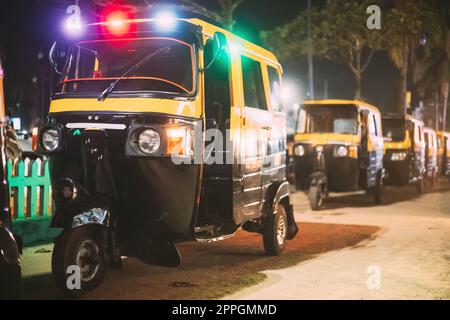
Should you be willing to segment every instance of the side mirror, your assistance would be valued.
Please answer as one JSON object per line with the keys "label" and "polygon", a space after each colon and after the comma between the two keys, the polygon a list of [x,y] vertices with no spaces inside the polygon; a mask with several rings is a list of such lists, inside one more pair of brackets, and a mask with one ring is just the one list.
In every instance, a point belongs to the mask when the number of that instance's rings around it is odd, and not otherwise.
{"label": "side mirror", "polygon": [[59,68],[58,64],[56,61],[56,52],[57,42],[55,41],[52,46],[49,52],[49,61],[54,70],[58,75],[62,75],[62,73]]}
{"label": "side mirror", "polygon": [[206,66],[204,70],[208,70],[212,65],[220,59],[224,51],[226,50],[227,42],[226,36],[222,33],[217,31],[214,35],[214,56],[210,63]]}

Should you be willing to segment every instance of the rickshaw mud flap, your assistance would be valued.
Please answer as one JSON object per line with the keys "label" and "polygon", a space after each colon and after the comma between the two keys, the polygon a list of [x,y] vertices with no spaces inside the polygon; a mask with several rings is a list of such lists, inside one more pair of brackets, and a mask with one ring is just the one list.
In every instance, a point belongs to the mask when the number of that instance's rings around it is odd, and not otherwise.
{"label": "rickshaw mud flap", "polygon": [[288,204],[287,209],[288,228],[287,229],[287,240],[291,240],[295,238],[299,231],[299,229],[295,220],[293,206],[292,204]]}
{"label": "rickshaw mud flap", "polygon": [[138,250],[136,257],[143,262],[148,264],[161,266],[166,267],[176,268],[180,266],[182,261],[181,256],[175,244],[170,242],[152,242]]}

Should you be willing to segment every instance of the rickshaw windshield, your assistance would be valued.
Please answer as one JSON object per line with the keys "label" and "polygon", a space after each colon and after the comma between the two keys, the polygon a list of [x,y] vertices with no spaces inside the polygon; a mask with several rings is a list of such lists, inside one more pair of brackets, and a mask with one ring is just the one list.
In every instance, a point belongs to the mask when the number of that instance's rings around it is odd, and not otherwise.
{"label": "rickshaw windshield", "polygon": [[[99,40],[94,41],[80,42],[71,49],[68,57],[61,81],[57,87],[57,94],[86,95],[98,96],[112,81],[119,79],[129,70],[142,61],[138,68],[121,79],[114,88],[114,94],[129,93],[162,93],[185,96],[194,94],[196,88],[194,50],[192,45],[176,39],[159,38],[123,39]],[[166,48],[161,54],[156,54],[149,59],[145,60],[150,54]]]}
{"label": "rickshaw windshield", "polygon": [[352,105],[305,105],[301,107],[298,123],[298,133],[324,133],[347,134],[355,135],[358,134],[358,111],[356,106]]}
{"label": "rickshaw windshield", "polygon": [[383,119],[383,136],[389,138],[393,141],[396,142],[400,142],[405,140],[406,136],[405,131],[406,133],[406,125],[405,120],[401,119]]}

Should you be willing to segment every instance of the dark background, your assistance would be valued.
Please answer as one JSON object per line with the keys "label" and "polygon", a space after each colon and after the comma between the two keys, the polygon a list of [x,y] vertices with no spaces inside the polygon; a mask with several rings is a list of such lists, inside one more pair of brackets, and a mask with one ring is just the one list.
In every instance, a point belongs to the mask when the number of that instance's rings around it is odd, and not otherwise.
{"label": "dark background", "polygon": [[[53,41],[62,37],[61,28],[66,15],[67,5],[74,4],[76,0],[2,0],[0,6],[0,53],[6,73],[5,86],[7,111],[12,115],[22,117],[24,127],[31,127],[38,123],[47,113],[51,90],[56,80],[48,63],[48,52]],[[306,8],[306,0],[246,0],[237,10],[235,32],[246,39],[261,44],[258,33],[290,21],[302,10]],[[385,112],[395,110],[396,93],[398,89],[398,72],[385,53],[378,53],[364,76],[363,83],[363,97],[369,102],[378,106]],[[353,98],[353,77],[346,67],[327,61],[315,59],[315,76],[316,98],[324,97],[325,80],[328,82],[328,98]],[[295,83],[302,97],[306,99],[307,69],[306,61],[299,61],[293,64],[285,65],[286,80]],[[87,22],[95,21],[100,18],[93,13],[97,11],[88,0],[79,0],[83,11],[83,19]],[[198,0],[198,3],[215,10],[214,0]],[[322,5],[324,0],[313,0],[313,5]]]}

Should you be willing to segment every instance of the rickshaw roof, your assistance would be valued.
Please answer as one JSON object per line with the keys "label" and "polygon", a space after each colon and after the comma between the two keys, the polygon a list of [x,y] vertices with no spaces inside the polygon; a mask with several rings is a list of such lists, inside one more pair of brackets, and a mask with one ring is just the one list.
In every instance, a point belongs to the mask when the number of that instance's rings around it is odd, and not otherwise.
{"label": "rickshaw roof", "polygon": [[332,106],[349,105],[354,105],[359,109],[367,108],[377,113],[380,113],[379,109],[376,107],[368,103],[362,101],[356,100],[352,100],[330,99],[324,99],[322,100],[308,100],[303,102],[303,105],[328,105]]}
{"label": "rickshaw roof", "polygon": [[435,133],[439,136],[443,136],[448,137],[450,138],[450,132],[442,131],[438,131]]}
{"label": "rickshaw roof", "polygon": [[384,114],[382,117],[382,119],[390,119],[407,120],[413,122],[420,125],[424,125],[423,121],[420,120],[408,114],[406,115],[396,114],[392,114],[392,113],[390,114]]}
{"label": "rickshaw roof", "polygon": [[436,135],[436,131],[433,129],[429,127],[424,127],[424,132],[431,134]]}
{"label": "rickshaw roof", "polygon": [[[216,32],[221,32],[227,37],[227,41],[233,45],[237,46],[238,48],[248,52],[261,58],[272,64],[278,66],[282,70],[281,66],[278,60],[274,54],[268,50],[261,47],[234,34],[220,27],[208,22],[198,18],[179,18],[175,21],[183,21],[192,24],[192,25],[201,27],[202,33],[208,37],[213,38]],[[148,19],[127,19],[126,22],[131,24],[136,23],[146,23],[151,22],[156,20],[153,17]],[[108,25],[109,22],[105,21],[105,22],[92,23],[91,26],[102,25]]]}

